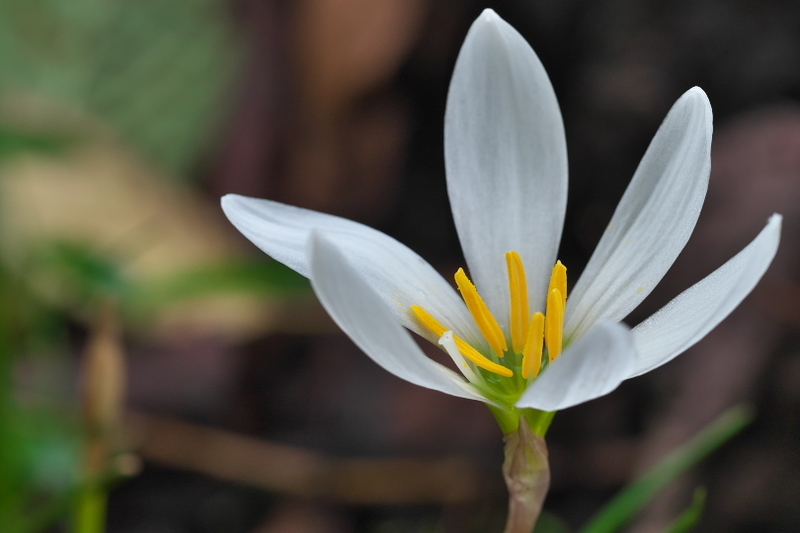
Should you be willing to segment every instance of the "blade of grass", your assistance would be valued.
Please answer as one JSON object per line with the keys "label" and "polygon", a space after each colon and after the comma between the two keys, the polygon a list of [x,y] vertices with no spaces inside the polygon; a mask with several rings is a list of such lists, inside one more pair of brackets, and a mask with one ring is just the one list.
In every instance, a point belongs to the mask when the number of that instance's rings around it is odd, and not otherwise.
{"label": "blade of grass", "polygon": [[689,441],[673,451],[640,478],[623,490],[582,529],[580,533],[612,533],[618,531],[660,491],[670,482],[706,457],[746,427],[755,418],[752,406],[741,404],[729,409],[702,430]]}
{"label": "blade of grass", "polygon": [[705,506],[707,491],[704,487],[700,486],[695,489],[692,502],[689,507],[670,524],[666,530],[666,533],[686,533],[692,529],[701,518]]}

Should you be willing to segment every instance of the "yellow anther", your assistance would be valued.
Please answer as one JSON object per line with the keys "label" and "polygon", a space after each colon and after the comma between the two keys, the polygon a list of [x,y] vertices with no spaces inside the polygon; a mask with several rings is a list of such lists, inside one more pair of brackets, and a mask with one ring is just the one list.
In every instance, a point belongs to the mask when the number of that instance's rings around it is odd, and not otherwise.
{"label": "yellow anther", "polygon": [[521,257],[517,251],[511,251],[506,254],[506,259],[508,271],[510,296],[510,326],[513,350],[516,354],[522,352],[526,342],[528,330],[530,312],[529,308],[526,275]]}
{"label": "yellow anther", "polygon": [[503,357],[505,352],[508,348],[504,334],[499,324],[492,314],[488,307],[478,293],[476,288],[469,279],[461,267],[455,274],[455,280],[459,290],[477,326],[487,341],[498,357]]}
{"label": "yellow anther", "polygon": [[[497,374],[507,377],[513,376],[513,371],[503,366],[491,361],[475,349],[467,342],[454,334],[453,338],[459,350],[464,357],[480,367]],[[449,329],[444,327],[441,323],[423,308],[416,305],[409,306],[414,315],[419,322],[436,336],[440,337]]]}
{"label": "yellow anther", "polygon": [[548,293],[547,304],[547,311],[545,323],[545,341],[548,349],[550,362],[555,361],[561,353],[562,349],[563,336],[564,314],[564,301],[563,297],[558,289],[553,289]]}
{"label": "yellow anther", "polygon": [[558,260],[552,270],[548,291],[548,295],[553,289],[558,289],[562,297],[562,307],[566,307],[567,291],[567,268]]}
{"label": "yellow anther", "polygon": [[465,358],[471,361],[478,366],[496,374],[506,377],[511,377],[514,375],[512,370],[501,365],[493,362],[488,359],[464,340],[459,337],[454,335],[454,339],[459,350]]}
{"label": "yellow anther", "polygon": [[523,351],[522,370],[521,368],[522,375],[525,379],[534,378],[537,376],[541,368],[543,349],[545,322],[545,317],[542,313],[536,312],[531,319],[527,337]]}

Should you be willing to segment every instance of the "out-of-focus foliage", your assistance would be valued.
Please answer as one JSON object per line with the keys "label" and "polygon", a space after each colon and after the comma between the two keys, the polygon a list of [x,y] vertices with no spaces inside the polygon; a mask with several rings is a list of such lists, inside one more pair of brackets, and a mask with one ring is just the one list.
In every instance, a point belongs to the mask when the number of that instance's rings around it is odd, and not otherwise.
{"label": "out-of-focus foliage", "polygon": [[40,531],[67,512],[70,499],[78,483],[80,458],[80,442],[77,420],[69,415],[66,409],[56,410],[51,404],[47,408],[16,405],[10,401],[10,390],[4,388],[0,416],[0,519],[4,530],[10,533]]}
{"label": "out-of-focus foliage", "polygon": [[24,151],[47,154],[55,154],[60,152],[76,140],[65,135],[46,134],[39,134],[19,131],[4,124],[0,123],[0,163],[5,158]]}
{"label": "out-of-focus foliage", "polygon": [[[638,479],[619,493],[582,529],[580,533],[613,533],[619,530],[664,488],[677,477],[697,464],[749,425],[754,417],[753,407],[746,405],[738,405],[727,410],[690,440],[674,450]],[[688,531],[699,519],[705,503],[705,494],[696,492],[693,504],[672,526],[675,531]]]}
{"label": "out-of-focus foliage", "polygon": [[217,208],[188,187],[161,176],[127,150],[113,143],[96,140],[82,142],[59,154],[26,153],[0,160],[0,260],[19,275],[38,297],[85,323],[91,321],[97,301],[112,295],[127,321],[126,330],[155,330],[169,334],[171,330],[214,331],[239,337],[273,329],[281,315],[280,306],[285,298],[310,293],[306,280],[283,266],[260,258],[256,261],[245,258],[234,233]]}
{"label": "out-of-focus foliage", "polygon": [[0,523],[3,531],[25,533],[41,531],[66,514],[79,481],[81,453],[81,438],[78,416],[70,403],[65,402],[63,379],[66,368],[63,361],[53,357],[64,341],[63,323],[50,311],[33,298],[19,278],[0,265]]}
{"label": "out-of-focus foliage", "polygon": [[[258,300],[271,296],[279,299],[309,292],[304,278],[275,263],[245,259],[220,220],[198,195],[170,180],[156,180],[148,167],[120,148],[87,139],[80,129],[65,135],[28,132],[8,125],[0,127],[0,522],[3,533],[33,533],[43,531],[73,513],[81,533],[102,530],[107,484],[119,475],[111,464],[87,476],[92,437],[85,415],[81,417],[74,391],[75,366],[71,361],[76,348],[68,330],[76,319],[90,325],[105,302],[114,302],[127,320],[123,328],[130,332],[135,322],[157,324],[165,320],[199,329],[205,325],[221,334],[236,334],[271,326]],[[232,299],[236,314],[217,307],[225,298]]]}
{"label": "out-of-focus foliage", "polygon": [[183,170],[196,161],[199,151],[205,146],[222,104],[221,95],[232,86],[231,81],[238,64],[239,52],[231,24],[227,3],[217,0],[4,0],[0,5],[0,97],[6,100],[6,107],[19,105],[19,99],[33,95],[65,103],[108,122],[156,159],[172,168]]}

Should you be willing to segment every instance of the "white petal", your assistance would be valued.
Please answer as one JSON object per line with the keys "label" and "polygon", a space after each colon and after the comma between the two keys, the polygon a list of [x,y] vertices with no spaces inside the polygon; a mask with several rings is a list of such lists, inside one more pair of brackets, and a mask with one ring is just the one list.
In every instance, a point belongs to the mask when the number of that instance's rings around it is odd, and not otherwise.
{"label": "white petal", "polygon": [[504,253],[517,250],[526,265],[532,309],[542,310],[550,271],[554,263],[563,225],[567,191],[567,158],[563,123],[553,88],[540,61],[523,37],[493,11],[487,9],[472,25],[459,54],[450,86],[445,117],[445,156],[448,192],[459,237],[472,277],[490,307],[502,324],[508,324],[509,300]]}
{"label": "white petal", "polygon": [[631,376],[640,375],[668,362],[686,350],[701,339],[731,313],[752,290],[764,274],[775,255],[780,239],[781,215],[773,215],[764,229],[748,246],[711,274],[679,295],[664,307],[632,330],[635,346],[638,353],[637,367]]}
{"label": "white petal", "polygon": [[353,221],[268,200],[250,198],[236,195],[227,195],[222,198],[222,208],[234,226],[264,252],[305,276],[311,276],[307,247],[308,239],[313,229],[323,229],[327,236],[355,267],[402,324],[434,342],[439,339],[417,325],[410,315],[409,305],[420,305],[463,338],[478,345],[485,344],[462,300],[449,283],[425,261],[409,248],[383,233]]}
{"label": "white petal", "polygon": [[629,376],[635,365],[636,357],[629,328],[620,323],[604,322],[593,327],[587,334],[572,345],[532,383],[517,403],[517,407],[530,407],[547,411],[554,411],[574,406],[610,393],[624,380]]}
{"label": "white petal", "polygon": [[417,385],[456,396],[480,400],[484,400],[475,390],[454,372],[427,357],[408,333],[397,322],[382,300],[331,241],[314,231],[310,236],[309,249],[312,285],[322,304],[334,320],[356,345],[382,367],[396,376]]}
{"label": "white petal", "polygon": [[707,97],[701,89],[695,88],[685,93],[671,109],[652,141],[587,266],[571,295],[565,331],[566,337],[579,336],[598,320],[622,320],[649,294],[671,266],[685,245],[694,228],[706,194],[710,169],[710,148],[712,132],[712,113]]}

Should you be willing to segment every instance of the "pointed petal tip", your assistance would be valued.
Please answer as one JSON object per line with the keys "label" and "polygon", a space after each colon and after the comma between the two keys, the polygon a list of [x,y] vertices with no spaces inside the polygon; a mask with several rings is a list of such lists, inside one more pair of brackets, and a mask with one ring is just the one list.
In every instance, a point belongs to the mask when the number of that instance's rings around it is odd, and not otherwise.
{"label": "pointed petal tip", "polygon": [[[445,118],[445,163],[448,193],[458,234],[473,280],[480,289],[494,315],[504,323],[509,312],[507,279],[496,272],[506,270],[504,254],[513,249],[520,253],[528,273],[530,305],[537,307],[543,304],[563,225],[567,194],[567,152],[562,119],[556,96],[543,65],[523,36],[493,10],[486,8],[471,26],[458,57],[449,90]],[[486,235],[496,236],[488,248]]]}
{"label": "pointed petal tip", "polygon": [[222,196],[220,200],[223,204],[229,203],[237,201],[237,199],[242,198],[247,198],[240,195],[232,193],[227,193]]}
{"label": "pointed petal tip", "polygon": [[707,95],[700,87],[696,86],[688,90],[681,96],[673,107],[674,110],[681,114],[688,113],[687,120],[696,120],[700,123],[695,123],[696,127],[703,127],[705,132],[706,149],[710,152],[710,148],[713,131],[713,111]]}
{"label": "pointed petal tip", "polygon": [[230,205],[236,195],[232,194],[224,194],[220,199],[220,203],[223,209]]}
{"label": "pointed petal tip", "polygon": [[773,242],[773,255],[776,253],[780,242],[783,216],[778,213],[773,213],[769,218],[765,227],[762,231],[762,233],[770,235],[770,238]]}
{"label": "pointed petal tip", "polygon": [[501,37],[504,31],[508,31],[511,26],[491,8],[486,8],[473,23],[471,30],[472,32],[479,31],[493,31],[492,35],[496,37]]}
{"label": "pointed petal tip", "polygon": [[220,201],[221,209],[228,220],[236,226],[235,222],[239,217],[239,213],[242,208],[241,201],[242,197],[235,194],[226,194],[221,197]]}
{"label": "pointed petal tip", "polygon": [[776,213],[771,215],[766,225],[754,240],[727,262],[702,280],[683,292],[656,313],[634,328],[633,333],[639,357],[636,370],[630,377],[641,375],[667,363],[688,349],[704,337],[721,322],[746,298],[761,279],[773,260],[779,247],[782,215]]}
{"label": "pointed petal tip", "polygon": [[780,242],[782,227],[783,216],[778,213],[773,213],[768,219],[766,224],[758,236],[773,242],[772,246],[773,252],[773,256],[777,251],[778,246]]}
{"label": "pointed petal tip", "polygon": [[688,90],[685,94],[696,98],[700,98],[708,100],[707,94],[705,92],[702,88],[698,86],[694,86]]}
{"label": "pointed petal tip", "polygon": [[487,22],[496,20],[500,18],[498,14],[494,10],[490,8],[485,8],[479,17],[479,21],[480,20]]}
{"label": "pointed petal tip", "polygon": [[236,194],[224,194],[220,199],[220,203],[222,211],[230,223],[257,246],[261,247],[258,241],[254,240],[253,229],[253,217],[259,218],[257,212],[260,203],[265,201],[259,199]]}
{"label": "pointed petal tip", "polygon": [[220,198],[220,204],[223,211],[230,220],[231,214],[238,209],[240,209],[246,201],[251,200],[250,198],[241,195],[228,193],[224,195]]}
{"label": "pointed petal tip", "polygon": [[[569,335],[584,332],[592,322],[602,318],[622,319],[638,306],[662,278],[681,252],[694,229],[706,195],[711,168],[711,148],[713,132],[713,113],[706,93],[699,87],[693,87],[681,95],[669,111],[647,150],[590,261],[572,291],[572,303],[567,318],[566,330]],[[636,291],[625,291],[622,287],[636,287]],[[619,278],[624,271],[628,279]]]}
{"label": "pointed petal tip", "polygon": [[701,111],[705,113],[709,122],[712,117],[712,108],[708,96],[702,88],[695,86],[688,90],[680,97],[678,101],[686,105],[690,105],[694,107],[696,111]]}

